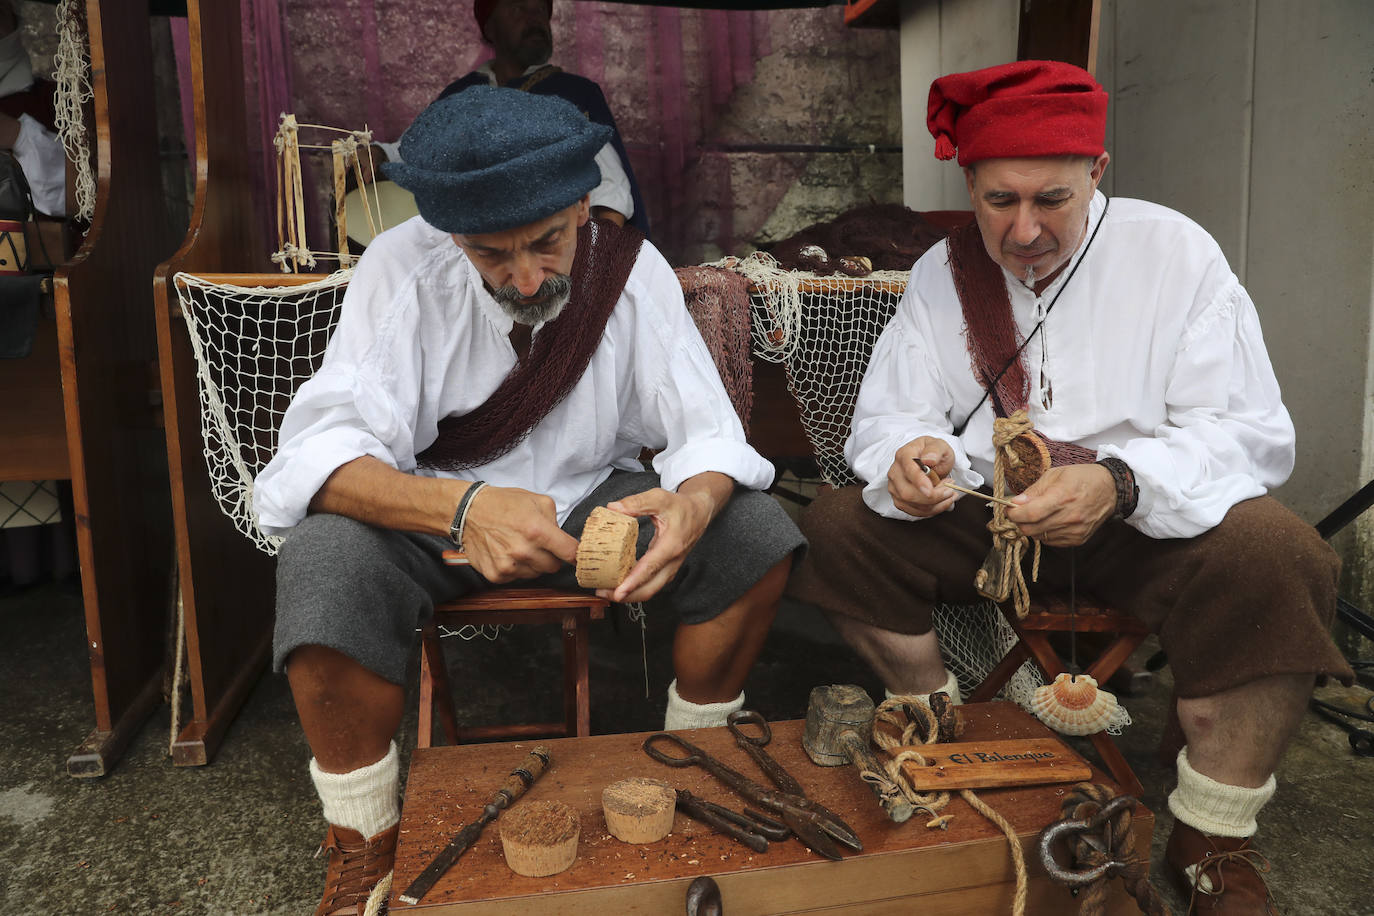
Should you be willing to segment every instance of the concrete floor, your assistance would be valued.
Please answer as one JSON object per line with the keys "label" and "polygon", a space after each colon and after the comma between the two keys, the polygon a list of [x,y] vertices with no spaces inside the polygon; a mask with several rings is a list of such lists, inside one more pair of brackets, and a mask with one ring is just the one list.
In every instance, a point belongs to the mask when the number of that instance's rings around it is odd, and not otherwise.
{"label": "concrete floor", "polygon": [[[313,857],[324,830],[306,768],[307,755],[283,677],[264,675],[235,721],[215,762],[201,769],[174,768],[167,753],[170,710],[165,706],[151,718],[111,774],[93,781],[65,776],[64,761],[94,724],[80,600],[70,586],[46,584],[0,599],[0,864],[0,912],[23,914],[177,913],[292,914],[311,912],[318,898],[325,860]],[[1278,793],[1262,817],[1258,844],[1273,862],[1272,886],[1289,914],[1374,914],[1374,760],[1353,756],[1344,731],[1310,714],[1280,767]],[[558,718],[557,641],[551,628],[527,628],[492,643],[445,642],[473,723],[502,721],[503,709],[534,718]],[[747,688],[750,704],[772,719],[803,717],[810,687],[820,683],[856,682],[880,697],[881,687],[812,609],[790,605],[784,611]],[[622,620],[595,628],[592,654],[593,730],[600,733],[661,727],[671,629],[653,620],[644,638],[649,667],[647,698],[639,627]],[[1124,700],[1136,723],[1121,740],[1124,750],[1148,789],[1144,801],[1158,816],[1154,860],[1157,865],[1171,821],[1164,803],[1170,778],[1153,751],[1170,691],[1167,668],[1144,694]],[[1326,689],[1321,695],[1353,707],[1363,703],[1368,689]],[[403,773],[414,738],[413,713],[399,736]],[[531,698],[528,684],[548,684]]]}

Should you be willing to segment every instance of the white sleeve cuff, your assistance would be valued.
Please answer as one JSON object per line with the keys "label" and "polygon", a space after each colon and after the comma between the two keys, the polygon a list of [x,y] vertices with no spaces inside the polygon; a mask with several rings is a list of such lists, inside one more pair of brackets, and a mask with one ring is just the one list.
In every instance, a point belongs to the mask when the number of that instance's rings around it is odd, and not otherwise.
{"label": "white sleeve cuff", "polygon": [[601,171],[602,181],[590,194],[590,206],[607,208],[622,214],[628,221],[634,214],[634,206],[628,177],[622,164],[619,155],[611,144],[607,142],[595,156],[595,161]]}

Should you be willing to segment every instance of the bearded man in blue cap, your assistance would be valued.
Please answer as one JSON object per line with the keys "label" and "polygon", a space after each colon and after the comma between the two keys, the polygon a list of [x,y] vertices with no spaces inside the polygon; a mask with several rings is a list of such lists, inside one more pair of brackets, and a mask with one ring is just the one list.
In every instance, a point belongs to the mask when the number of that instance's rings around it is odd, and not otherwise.
{"label": "bearded man in blue cap", "polygon": [[[396,730],[403,716],[403,679],[416,628],[441,602],[499,582],[573,586],[577,538],[592,508],[602,506],[641,519],[638,561],[620,587],[601,593],[619,603],[662,599],[679,615],[664,728],[717,726],[743,704],[742,686],[772,622],[793,558],[805,542],[780,507],[761,491],[771,483],[772,467],[749,446],[667,261],[633,229],[589,218],[588,192],[600,181],[594,158],[609,134],[561,98],[477,86],[432,103],[406,132],[402,163],[387,164],[387,175],[416,197],[420,215],[376,238],[358,265],[321,368],[300,390],[283,418],[279,452],[255,482],[255,506],[265,532],[287,535],[279,556],[274,666],[287,674],[313,759],[310,768],[328,823],[329,867],[319,913],[360,913],[370,890],[391,869],[399,817]],[[440,556],[456,544],[469,556],[471,567],[446,567]],[[639,461],[642,446],[658,450],[650,472]]]}

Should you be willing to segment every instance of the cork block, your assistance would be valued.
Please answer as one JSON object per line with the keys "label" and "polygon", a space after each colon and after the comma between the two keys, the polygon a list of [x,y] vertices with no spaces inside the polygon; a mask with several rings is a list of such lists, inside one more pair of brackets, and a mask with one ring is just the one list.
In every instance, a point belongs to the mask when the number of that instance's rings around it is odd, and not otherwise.
{"label": "cork block", "polygon": [[556,874],[569,868],[576,859],[581,826],[575,810],[559,801],[541,800],[515,806],[499,820],[501,842],[507,865],[517,874],[529,877],[541,877]]}
{"label": "cork block", "polygon": [[638,844],[658,842],[672,831],[677,793],[667,782],[645,777],[630,777],[610,784],[602,791],[602,808],[608,830],[612,835],[626,843]]}
{"label": "cork block", "polygon": [[602,507],[593,509],[584,526],[576,556],[576,576],[578,584],[584,588],[613,589],[623,581],[636,561],[636,544],[638,536],[638,520]]}

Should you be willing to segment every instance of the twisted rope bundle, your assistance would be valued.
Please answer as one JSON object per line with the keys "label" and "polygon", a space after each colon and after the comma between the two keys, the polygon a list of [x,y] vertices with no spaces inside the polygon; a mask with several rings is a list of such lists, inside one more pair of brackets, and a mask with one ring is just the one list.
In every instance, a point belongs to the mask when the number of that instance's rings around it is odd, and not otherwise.
{"label": "twisted rope bundle", "polygon": [[[922,794],[914,789],[902,770],[902,763],[913,760],[919,767],[928,765],[926,758],[911,746],[921,744],[932,744],[953,738],[953,707],[949,707],[947,716],[939,716],[922,696],[903,695],[889,698],[876,708],[873,739],[891,758],[886,764],[887,776],[901,788],[905,796],[914,806],[930,813],[935,818],[926,826],[942,826],[945,819],[936,814],[950,802],[951,794],[948,790]],[[1024,856],[1012,825],[970,789],[961,789],[958,793],[972,808],[993,823],[1006,837],[1010,850],[1016,881],[1012,910],[1013,916],[1023,916],[1028,892],[1028,874]],[[876,727],[879,721],[892,725],[898,735]],[[893,753],[898,747],[907,749]]]}
{"label": "twisted rope bundle", "polygon": [[[1018,616],[1025,617],[1029,607],[1029,594],[1021,563],[1028,542],[1033,541],[1035,546],[1031,581],[1037,581],[1041,555],[1041,545],[1021,532],[1017,525],[1006,518],[1007,507],[1001,502],[993,502],[993,516],[987,526],[993,537],[993,544],[987,560],[976,575],[975,586],[979,593],[999,602],[1011,597]],[[1009,497],[1007,482],[1008,472],[1021,468],[1023,461],[1011,444],[1019,437],[1033,432],[1034,427],[1023,408],[1006,417],[996,418],[994,422],[993,443],[995,449],[994,480],[994,496],[1002,500]]]}

